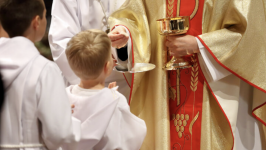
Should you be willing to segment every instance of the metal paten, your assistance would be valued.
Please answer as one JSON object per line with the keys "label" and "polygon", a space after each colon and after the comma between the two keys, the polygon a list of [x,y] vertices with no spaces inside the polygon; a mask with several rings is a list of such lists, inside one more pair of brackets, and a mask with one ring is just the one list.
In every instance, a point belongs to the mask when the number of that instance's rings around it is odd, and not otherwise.
{"label": "metal paten", "polygon": [[146,63],[134,63],[132,64],[128,67],[124,67],[119,64],[116,64],[118,65],[114,67],[114,70],[121,73],[137,73],[144,72],[152,70],[156,67],[154,64]]}
{"label": "metal paten", "polygon": [[[179,35],[187,33],[187,32],[189,28],[189,16],[179,16],[177,17],[168,18],[158,19],[157,22],[157,27],[159,34],[164,36],[175,35]],[[167,62],[163,68],[163,69],[168,70],[174,70],[188,68],[192,67],[192,64],[184,59],[183,57],[178,58],[172,57],[172,59],[168,62]]]}

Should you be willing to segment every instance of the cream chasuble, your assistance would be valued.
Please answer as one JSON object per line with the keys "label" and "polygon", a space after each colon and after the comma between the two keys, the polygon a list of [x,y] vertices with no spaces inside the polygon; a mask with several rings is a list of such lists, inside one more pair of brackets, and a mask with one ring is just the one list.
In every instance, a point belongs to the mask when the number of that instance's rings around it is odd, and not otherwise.
{"label": "cream chasuble", "polygon": [[[134,55],[132,59],[135,62],[150,62],[157,66],[155,70],[140,74],[135,74],[133,78],[131,106],[131,111],[138,116],[146,121],[147,129],[147,135],[142,148],[144,150],[152,150],[156,149],[160,150],[175,149],[170,142],[170,125],[173,121],[170,116],[169,103],[171,92],[168,87],[168,72],[162,70],[163,65],[167,60],[166,48],[164,45],[165,39],[157,33],[156,20],[162,18],[169,16],[169,10],[178,11],[178,9],[171,9],[171,4],[182,5],[183,1],[161,0],[128,0],[124,4],[118,11],[113,14],[109,20],[112,26],[117,25],[125,25],[129,30],[133,40],[133,51]],[[266,90],[265,77],[265,47],[266,33],[265,23],[265,3],[261,0],[252,1],[250,0],[241,1],[235,0],[225,0],[221,1],[205,0],[203,4],[202,21],[202,34],[197,36],[213,57],[219,64],[236,76],[228,80],[232,86],[239,85],[240,78],[254,87],[253,99],[249,100],[253,102],[252,111],[254,116],[265,125],[266,120],[265,95]],[[236,116],[230,115],[230,110],[223,106],[224,103],[220,103],[220,98],[216,96],[218,90],[213,91],[210,87],[215,87],[204,80],[202,90],[203,95],[202,108],[200,147],[195,147],[192,149],[213,150],[231,150],[234,146],[234,138],[233,133],[235,124]],[[195,7],[203,1],[195,1]],[[232,99],[238,100],[238,96],[233,96]],[[199,66],[199,73],[204,77]],[[235,92],[240,92],[236,87]],[[237,107],[237,101],[234,105]],[[194,13],[193,9],[190,14]],[[236,110],[233,114],[238,113]]]}

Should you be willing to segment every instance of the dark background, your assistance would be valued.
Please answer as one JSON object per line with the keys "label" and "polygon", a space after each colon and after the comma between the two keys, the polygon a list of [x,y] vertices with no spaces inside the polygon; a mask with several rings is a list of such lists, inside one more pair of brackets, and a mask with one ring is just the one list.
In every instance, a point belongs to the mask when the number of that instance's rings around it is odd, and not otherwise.
{"label": "dark background", "polygon": [[54,0],[44,0],[47,12],[47,17],[46,15],[48,23],[47,25],[49,26],[47,26],[48,28],[49,29],[51,17],[51,9],[53,1]]}
{"label": "dark background", "polygon": [[48,38],[48,34],[51,21],[51,9],[53,1],[54,0],[44,0],[47,11],[47,16],[46,14],[47,22],[47,27],[45,35],[42,40],[43,41],[38,42],[35,44],[41,54],[42,55],[47,58],[47,59],[52,60],[52,56],[49,44]]}

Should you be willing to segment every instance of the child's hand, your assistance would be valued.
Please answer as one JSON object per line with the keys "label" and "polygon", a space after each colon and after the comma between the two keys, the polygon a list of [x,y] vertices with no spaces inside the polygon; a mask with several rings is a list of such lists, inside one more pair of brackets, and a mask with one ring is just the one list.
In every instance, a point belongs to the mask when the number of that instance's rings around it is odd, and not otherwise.
{"label": "child's hand", "polygon": [[110,89],[114,88],[115,86],[116,88],[116,82],[113,82],[109,84],[108,87]]}
{"label": "child's hand", "polygon": [[75,108],[75,106],[73,103],[71,106],[71,111],[73,115],[74,111],[73,109]]}

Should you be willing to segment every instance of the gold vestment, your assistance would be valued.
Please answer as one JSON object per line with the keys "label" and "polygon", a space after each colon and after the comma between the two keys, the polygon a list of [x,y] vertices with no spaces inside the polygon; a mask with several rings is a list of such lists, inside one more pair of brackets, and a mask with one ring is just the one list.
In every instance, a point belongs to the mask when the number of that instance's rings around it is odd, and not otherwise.
{"label": "gold vestment", "polygon": [[[245,81],[254,86],[254,95],[253,102],[254,114],[259,120],[265,124],[266,120],[266,86],[266,66],[266,31],[265,2],[261,0],[222,0],[218,1],[214,0],[205,0],[202,23],[202,33],[199,37],[216,60],[227,69]],[[129,29],[133,40],[134,54],[134,61],[139,62],[146,63],[150,62],[156,65],[156,69],[145,73],[139,73],[134,75],[134,85],[132,91],[131,111],[139,117],[145,120],[148,129],[146,138],[141,149],[146,150],[165,150],[170,149],[169,120],[168,85],[167,72],[161,69],[167,60],[167,55],[164,44],[165,40],[164,37],[158,34],[156,20],[162,18],[166,17],[166,0],[127,0],[119,10],[112,14],[109,20],[111,27],[115,25],[124,25]],[[227,120],[214,98],[212,94],[205,83],[204,90],[202,127],[202,131],[201,146],[201,150],[231,150],[233,146],[233,138],[229,124],[226,124]],[[256,96],[256,93],[260,94],[262,96]]]}

